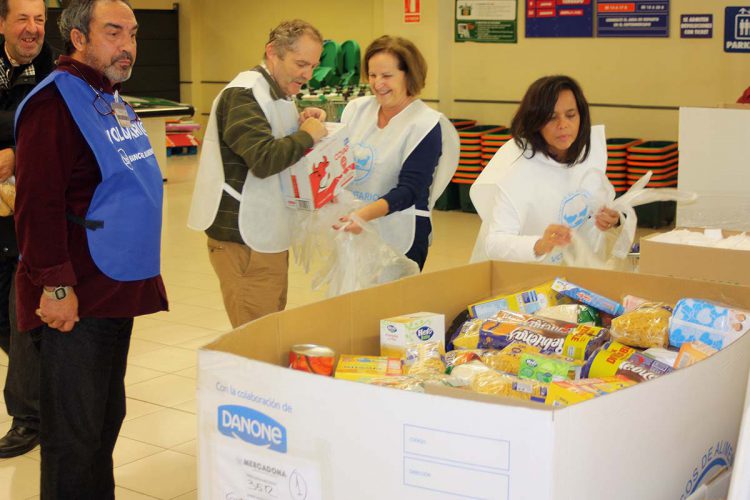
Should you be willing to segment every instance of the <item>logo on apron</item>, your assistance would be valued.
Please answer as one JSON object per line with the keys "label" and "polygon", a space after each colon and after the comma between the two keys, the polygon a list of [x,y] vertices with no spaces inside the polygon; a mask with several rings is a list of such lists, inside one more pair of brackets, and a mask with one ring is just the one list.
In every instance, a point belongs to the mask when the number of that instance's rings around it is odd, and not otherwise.
{"label": "logo on apron", "polygon": [[574,229],[580,227],[590,216],[588,205],[588,195],[583,192],[575,192],[562,200],[560,212],[560,222]]}
{"label": "logo on apron", "polygon": [[375,153],[370,145],[362,143],[357,143],[353,149],[353,155],[355,166],[355,173],[353,181],[355,183],[361,182],[368,178],[372,172]]}

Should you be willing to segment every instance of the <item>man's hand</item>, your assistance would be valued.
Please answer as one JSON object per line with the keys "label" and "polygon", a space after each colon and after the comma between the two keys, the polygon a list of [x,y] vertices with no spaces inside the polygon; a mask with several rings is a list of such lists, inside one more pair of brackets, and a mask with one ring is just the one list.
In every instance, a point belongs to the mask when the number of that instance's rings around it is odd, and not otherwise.
{"label": "man's hand", "polygon": [[71,331],[77,321],[79,321],[78,312],[78,299],[72,287],[65,298],[61,300],[49,297],[43,293],[40,298],[39,308],[35,311],[39,318],[50,327],[65,332]]}
{"label": "man's hand", "polygon": [[319,120],[315,118],[307,118],[300,127],[300,130],[307,132],[312,138],[315,144],[319,141],[328,134],[328,132],[324,124]]}
{"label": "man's hand", "polygon": [[306,107],[300,114],[300,124],[309,118],[314,118],[324,123],[327,117],[326,112],[322,109],[314,107]]}
{"label": "man's hand", "polygon": [[15,154],[13,148],[7,148],[0,150],[0,183],[5,181],[14,174],[15,166]]}

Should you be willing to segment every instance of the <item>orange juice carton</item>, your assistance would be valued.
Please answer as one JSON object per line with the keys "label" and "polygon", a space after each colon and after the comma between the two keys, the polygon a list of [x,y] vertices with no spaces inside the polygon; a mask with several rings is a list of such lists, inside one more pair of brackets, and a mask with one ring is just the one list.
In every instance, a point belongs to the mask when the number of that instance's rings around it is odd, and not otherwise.
{"label": "orange juice carton", "polygon": [[355,171],[355,165],[346,125],[338,123],[325,123],[329,133],[296,163],[280,174],[282,190],[287,207],[311,211],[318,209],[331,201],[353,179]]}
{"label": "orange juice carton", "polygon": [[714,348],[700,341],[696,340],[691,342],[687,342],[682,345],[674,363],[674,368],[677,369],[692,365],[702,360],[707,358],[718,351]]}
{"label": "orange juice carton", "polygon": [[427,312],[419,312],[380,320],[380,335],[381,355],[398,358],[404,358],[408,347],[429,342],[438,342],[440,351],[444,353],[445,323],[445,318],[443,314]]}

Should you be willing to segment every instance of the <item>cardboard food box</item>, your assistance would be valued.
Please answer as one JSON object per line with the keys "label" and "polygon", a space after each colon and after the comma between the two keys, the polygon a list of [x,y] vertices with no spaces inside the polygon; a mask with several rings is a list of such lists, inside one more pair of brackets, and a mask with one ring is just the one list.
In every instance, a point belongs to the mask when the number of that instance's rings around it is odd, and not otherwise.
{"label": "cardboard food box", "polygon": [[380,355],[398,358],[404,358],[408,347],[418,344],[430,342],[437,342],[444,351],[445,325],[445,315],[426,312],[418,312],[380,320]]}
{"label": "cardboard food box", "polygon": [[[654,500],[687,498],[719,469],[732,464],[738,438],[750,362],[750,336],[745,336],[708,359],[659,378],[599,398],[563,408],[514,401],[452,388],[429,388],[426,394],[375,386],[294,371],[286,367],[290,347],[301,342],[326,345],[341,353],[378,354],[380,319],[420,310],[442,312],[449,321],[469,305],[482,299],[529,288],[561,275],[559,266],[486,262],[408,278],[267,316],[224,335],[199,351],[198,402],[199,444],[199,497],[328,500],[437,499],[456,498],[558,500]],[[564,277],[607,297],[620,297],[627,293],[672,302],[684,297],[703,297],[750,309],[750,287],[649,275],[565,268]]]}
{"label": "cardboard food box", "polygon": [[345,124],[327,122],[328,135],[312,148],[305,156],[292,166],[282,172],[280,176],[283,194],[285,198],[287,207],[311,211],[319,208],[330,202],[354,177],[355,167],[353,156],[348,137],[348,130]]}
{"label": "cardboard food box", "polygon": [[[652,240],[660,234],[656,233],[640,239],[640,272],[645,273],[706,280],[750,286],[750,251],[744,250],[727,249],[659,242]],[[739,233],[738,231],[721,230],[724,238]],[[685,228],[697,232],[703,232],[703,228]]]}

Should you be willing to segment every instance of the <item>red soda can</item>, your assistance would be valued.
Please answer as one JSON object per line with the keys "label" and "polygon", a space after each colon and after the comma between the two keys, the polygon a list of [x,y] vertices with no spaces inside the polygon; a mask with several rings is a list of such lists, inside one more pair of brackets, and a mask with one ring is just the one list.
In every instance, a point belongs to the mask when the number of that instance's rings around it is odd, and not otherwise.
{"label": "red soda can", "polygon": [[293,369],[326,376],[332,376],[334,369],[335,352],[331,349],[327,347],[313,344],[298,344],[291,347],[289,355],[289,367]]}

